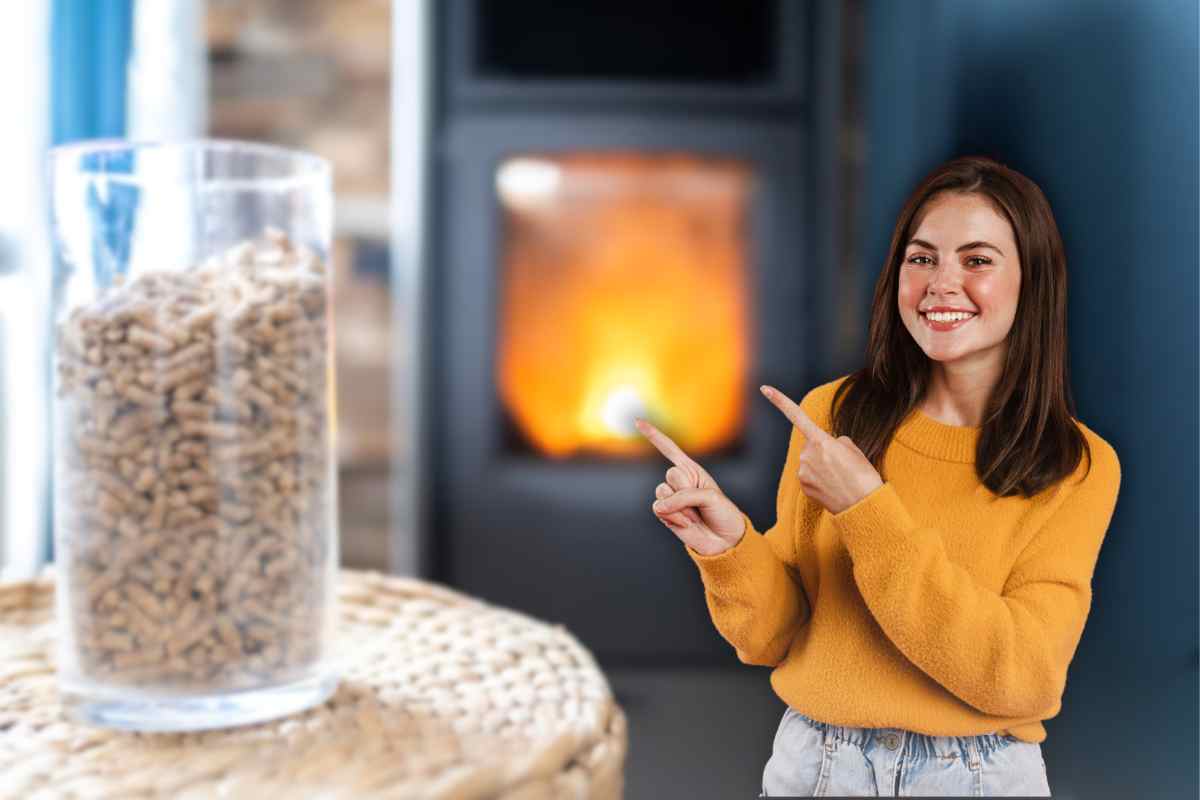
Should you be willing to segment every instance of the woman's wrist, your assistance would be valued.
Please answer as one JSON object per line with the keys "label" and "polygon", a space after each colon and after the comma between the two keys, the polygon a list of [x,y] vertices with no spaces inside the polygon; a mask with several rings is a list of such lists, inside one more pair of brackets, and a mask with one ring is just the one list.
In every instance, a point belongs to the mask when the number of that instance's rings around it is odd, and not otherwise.
{"label": "woman's wrist", "polygon": [[746,531],[744,528],[742,532],[736,539],[730,540],[726,540],[720,539],[710,547],[706,547],[704,551],[691,548],[701,556],[712,557],[720,555],[737,547],[746,535]]}

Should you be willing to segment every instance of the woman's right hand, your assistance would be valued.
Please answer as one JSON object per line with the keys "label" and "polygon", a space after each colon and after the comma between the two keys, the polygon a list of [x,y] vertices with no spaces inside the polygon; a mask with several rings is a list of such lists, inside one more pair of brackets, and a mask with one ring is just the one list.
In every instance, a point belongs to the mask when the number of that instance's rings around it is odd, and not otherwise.
{"label": "woman's right hand", "polygon": [[745,522],[742,511],[724,495],[709,473],[687,455],[668,437],[646,421],[639,419],[635,422],[639,430],[674,466],[667,470],[665,481],[656,487],[656,501],[652,506],[652,512],[688,546],[701,555],[716,555],[735,546],[741,539],[745,531]]}

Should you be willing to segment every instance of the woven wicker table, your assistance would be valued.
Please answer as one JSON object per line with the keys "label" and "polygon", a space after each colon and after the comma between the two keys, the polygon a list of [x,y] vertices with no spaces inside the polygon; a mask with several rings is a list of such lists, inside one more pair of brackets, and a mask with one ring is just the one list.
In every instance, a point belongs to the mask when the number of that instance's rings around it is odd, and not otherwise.
{"label": "woven wicker table", "polygon": [[54,584],[52,567],[37,580],[0,583],[0,798],[82,797],[267,798],[271,790],[279,797],[364,798],[621,798],[627,740],[626,719],[591,654],[566,630],[426,581],[343,569],[339,582],[341,685],[325,704],[282,719],[247,726],[190,733],[127,733],[73,723],[64,717],[57,695],[55,664]]}

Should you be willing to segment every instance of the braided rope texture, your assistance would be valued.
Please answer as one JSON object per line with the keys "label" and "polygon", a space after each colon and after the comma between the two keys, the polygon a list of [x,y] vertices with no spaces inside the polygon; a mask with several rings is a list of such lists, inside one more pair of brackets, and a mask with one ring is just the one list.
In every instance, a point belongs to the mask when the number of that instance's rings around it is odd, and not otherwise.
{"label": "braided rope texture", "polygon": [[471,597],[444,586],[411,578],[344,569],[339,574],[337,647],[342,682],[326,703],[290,716],[253,725],[185,733],[131,733],[78,724],[67,719],[59,702],[55,669],[54,570],[51,566],[36,580],[0,583],[0,797],[9,798],[270,798],[265,792],[283,792],[276,797],[540,800],[544,798],[622,798],[628,723],[593,655],[564,628]]}

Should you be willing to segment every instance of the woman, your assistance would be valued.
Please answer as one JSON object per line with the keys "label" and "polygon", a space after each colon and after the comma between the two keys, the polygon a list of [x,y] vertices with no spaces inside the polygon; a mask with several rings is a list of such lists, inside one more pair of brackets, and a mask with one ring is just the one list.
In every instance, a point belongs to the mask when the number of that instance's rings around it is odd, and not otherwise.
{"label": "woman", "polygon": [[656,489],[655,515],[677,535],[699,570],[714,624],[744,663],[772,666],[771,685],[787,705],[763,774],[763,796],[1050,795],[1040,744],[1047,737],[1043,722],[1059,713],[1068,670],[1091,606],[1091,576],[1119,494],[1120,465],[1113,447],[1075,418],[1066,358],[1066,264],[1061,240],[1046,198],[1030,179],[990,159],[966,156],[941,165],[915,189],[899,216],[874,297],[866,367],[808,391],[799,405],[767,386],[763,393],[793,424],[772,527],[762,535],[705,471],[659,431],[639,419],[639,430],[674,463]]}

